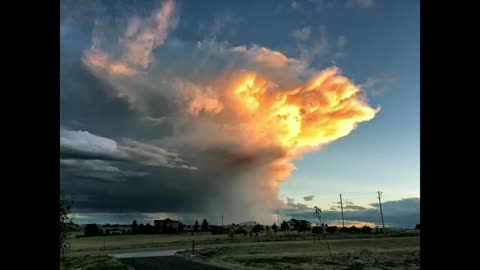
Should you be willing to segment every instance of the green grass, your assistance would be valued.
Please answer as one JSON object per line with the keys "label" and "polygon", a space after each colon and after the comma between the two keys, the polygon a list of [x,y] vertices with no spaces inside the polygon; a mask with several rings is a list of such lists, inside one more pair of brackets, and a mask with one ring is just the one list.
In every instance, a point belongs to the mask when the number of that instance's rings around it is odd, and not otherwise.
{"label": "green grass", "polygon": [[[251,242],[282,241],[313,240],[316,236],[309,233],[287,232],[279,232],[276,234],[272,234],[263,233],[258,236],[249,236],[245,237],[241,234],[236,236],[232,241],[226,234],[218,235],[214,235],[206,233],[196,233],[192,237],[191,233],[187,233],[170,235],[159,234],[145,235],[120,235],[110,236],[71,238],[71,252],[86,251],[108,250],[153,247],[175,246],[190,245],[193,239],[197,245],[204,244],[238,243]],[[347,239],[368,238],[391,237],[413,236],[419,234],[408,232],[396,232],[385,234],[348,234],[336,233],[327,235],[329,239]]]}
{"label": "green grass", "polygon": [[100,256],[90,256],[86,256],[76,257],[67,257],[65,262],[60,264],[60,269],[63,270],[123,270],[135,270],[135,269],[119,261],[118,259],[104,255]]}
{"label": "green grass", "polygon": [[191,243],[193,239],[198,243],[209,243],[220,242],[223,240],[227,240],[227,235],[195,234],[197,235],[185,234],[176,234],[172,235],[156,234],[150,235],[127,235],[105,236],[93,237],[71,238],[71,252],[82,251],[91,251],[107,249],[118,249],[141,248],[145,247],[168,246],[192,244]]}
{"label": "green grass", "polygon": [[419,269],[419,237],[402,237],[387,239],[382,238],[368,239],[353,239],[333,240],[329,241],[334,259],[332,263],[324,243],[311,241],[298,243],[289,243],[272,245],[268,243],[252,246],[221,247],[198,250],[193,258],[188,250],[179,254],[193,260],[231,269],[332,269],[332,264],[335,264],[337,270],[342,269],[380,269],[394,267],[398,267],[402,269]]}

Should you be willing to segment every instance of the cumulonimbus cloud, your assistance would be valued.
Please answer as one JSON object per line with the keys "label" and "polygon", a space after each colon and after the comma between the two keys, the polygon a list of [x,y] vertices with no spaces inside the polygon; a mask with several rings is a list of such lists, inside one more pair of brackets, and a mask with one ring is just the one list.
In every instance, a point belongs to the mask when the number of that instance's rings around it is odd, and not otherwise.
{"label": "cumulonimbus cloud", "polygon": [[[174,135],[167,138],[157,138],[160,142],[171,145],[184,157],[209,174],[224,191],[215,198],[210,198],[210,206],[204,211],[217,211],[219,207],[226,208],[248,218],[269,216],[273,209],[284,203],[278,199],[278,182],[287,179],[294,168],[290,161],[300,157],[304,152],[318,150],[324,145],[349,134],[359,123],[373,119],[379,109],[370,107],[361,88],[342,75],[340,69],[334,67],[323,70],[315,70],[308,66],[308,58],[319,53],[326,44],[319,42],[317,51],[309,52],[306,47],[299,59],[288,57],[281,52],[257,45],[248,46],[240,45],[235,46],[213,40],[206,40],[193,44],[181,44],[169,49],[169,55],[162,54],[161,50],[153,50],[164,43],[171,28],[175,6],[173,1],[166,1],[162,8],[151,17],[144,19],[134,17],[123,32],[122,42],[105,49],[99,47],[102,37],[93,37],[94,44],[84,52],[83,62],[94,75],[110,84],[116,95],[124,98],[135,108],[145,115],[145,119],[155,119],[151,114],[156,108],[155,97],[168,98],[176,107],[176,113],[168,119],[173,125]],[[110,141],[99,141],[100,149],[117,158],[132,158],[149,165],[178,167],[183,161],[180,156],[157,147],[127,140],[116,146]],[[64,151],[80,149],[64,144]],[[191,50],[193,54],[180,53],[186,49]]]}

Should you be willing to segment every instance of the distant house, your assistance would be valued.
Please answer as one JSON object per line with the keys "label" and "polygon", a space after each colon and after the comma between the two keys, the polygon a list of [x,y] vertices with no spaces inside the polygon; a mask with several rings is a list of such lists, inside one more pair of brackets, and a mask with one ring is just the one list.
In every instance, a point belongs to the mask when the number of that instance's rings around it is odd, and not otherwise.
{"label": "distant house", "polygon": [[311,226],[311,224],[309,221],[305,220],[301,220],[293,219],[293,218],[287,221],[286,221],[291,231],[292,230],[297,230],[301,231],[310,230]]}
{"label": "distant house", "polygon": [[179,221],[175,221],[168,218],[167,219],[161,220],[154,220],[154,227],[159,229],[161,232],[163,229],[164,228],[173,228],[176,230],[177,230],[180,222]]}
{"label": "distant house", "polygon": [[295,221],[293,218],[287,221],[286,222],[291,230],[295,227]]}

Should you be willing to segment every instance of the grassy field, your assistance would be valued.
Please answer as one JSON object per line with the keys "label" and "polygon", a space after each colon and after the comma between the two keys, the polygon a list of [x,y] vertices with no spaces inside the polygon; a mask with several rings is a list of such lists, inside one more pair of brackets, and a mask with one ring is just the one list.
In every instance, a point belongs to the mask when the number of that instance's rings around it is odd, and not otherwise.
{"label": "grassy field", "polygon": [[[204,244],[238,243],[249,242],[283,241],[308,240],[313,240],[316,236],[309,233],[287,232],[279,232],[276,234],[272,234],[263,233],[258,236],[251,236],[236,235],[234,239],[229,239],[226,234],[213,235],[208,233],[204,234],[197,233],[193,235],[189,233],[169,235],[162,234],[142,235],[121,235],[93,237],[71,238],[71,252],[124,249],[139,248],[156,247],[175,246],[190,245],[193,239],[197,245]],[[411,236],[418,235],[418,232],[392,232],[385,235],[381,234],[367,234],[357,233],[353,234],[337,233],[327,235],[329,239],[345,239],[368,238],[394,237]]]}
{"label": "grassy field", "polygon": [[115,258],[108,256],[105,255],[101,256],[94,256],[72,257],[67,257],[65,263],[60,263],[60,269],[63,270],[124,270],[135,270],[134,268],[128,265],[123,263],[119,260]]}
{"label": "grassy field", "polygon": [[398,238],[345,239],[328,241],[333,255],[333,260],[330,259],[328,250],[322,242],[306,242],[271,245],[265,244],[249,246],[206,248],[198,251],[191,257],[191,251],[181,251],[180,255],[192,260],[230,269],[323,269],[333,269],[334,264],[336,270],[345,269],[353,270],[368,269],[420,269],[419,258],[419,237],[402,237]]}
{"label": "grassy field", "polygon": [[70,240],[72,252],[81,251],[93,251],[107,249],[107,250],[122,249],[138,248],[183,245],[191,244],[192,240],[194,240],[198,243],[213,243],[220,242],[223,240],[227,240],[227,235],[195,234],[197,235],[185,234],[176,234],[172,235],[158,234],[153,234],[151,235],[125,235],[107,236],[91,237],[73,238]]}

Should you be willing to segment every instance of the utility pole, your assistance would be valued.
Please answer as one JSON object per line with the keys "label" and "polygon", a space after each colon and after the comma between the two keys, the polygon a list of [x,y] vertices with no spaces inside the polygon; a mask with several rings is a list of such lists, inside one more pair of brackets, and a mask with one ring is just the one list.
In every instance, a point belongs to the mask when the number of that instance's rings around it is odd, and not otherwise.
{"label": "utility pole", "polygon": [[223,214],[222,217],[222,228],[224,226],[223,219]]}
{"label": "utility pole", "polygon": [[379,204],[380,208],[381,216],[383,231],[384,235],[385,233],[385,228],[383,214],[381,200],[381,196],[382,192],[381,191],[377,191],[378,195]]}
{"label": "utility pole", "polygon": [[342,196],[343,195],[339,194],[340,198],[341,211],[342,219],[342,228],[344,228],[344,220],[343,205]]}

